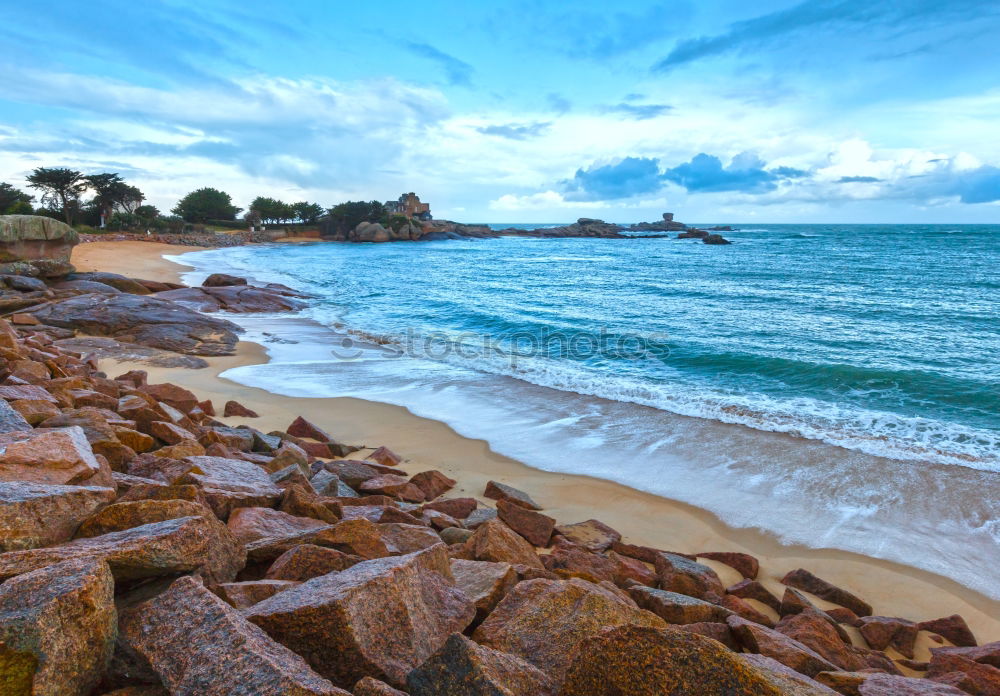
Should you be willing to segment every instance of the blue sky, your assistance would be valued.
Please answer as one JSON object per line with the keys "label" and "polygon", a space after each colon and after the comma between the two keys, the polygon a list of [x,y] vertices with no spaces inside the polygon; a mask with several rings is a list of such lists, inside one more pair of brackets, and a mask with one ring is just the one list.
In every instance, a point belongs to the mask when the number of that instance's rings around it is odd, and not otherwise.
{"label": "blue sky", "polygon": [[0,179],[17,185],[36,166],[71,166],[86,171],[119,171],[164,211],[189,190],[208,185],[226,189],[243,206],[258,194],[331,205],[345,199],[389,199],[412,189],[429,201],[436,216],[466,221],[545,222],[588,216],[623,222],[654,219],[669,209],[681,220],[708,222],[1000,222],[1000,0],[807,0],[803,2],[626,2],[515,0],[489,3],[287,0],[283,3],[167,0],[28,3],[0,0],[0,82]]}

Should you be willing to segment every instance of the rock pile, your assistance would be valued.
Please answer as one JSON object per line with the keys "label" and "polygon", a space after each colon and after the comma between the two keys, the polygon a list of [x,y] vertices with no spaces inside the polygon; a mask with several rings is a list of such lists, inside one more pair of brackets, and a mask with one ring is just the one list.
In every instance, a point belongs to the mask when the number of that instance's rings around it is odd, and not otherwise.
{"label": "rock pile", "polygon": [[130,278],[114,273],[95,272],[87,273],[67,272],[58,277],[39,278],[28,275],[0,275],[0,317],[7,317],[16,325],[29,326],[53,339],[71,339],[77,330],[92,336],[109,337],[124,345],[119,350],[126,353],[141,346],[191,355],[231,355],[242,329],[232,322],[201,312],[229,312],[234,313],[295,311],[305,306],[302,295],[280,284],[252,286],[241,278],[242,283],[210,284],[200,288],[189,288],[176,284]]}
{"label": "rock pile", "polygon": [[[3,694],[136,695],[323,694],[441,696],[726,694],[1000,694],[1000,643],[979,646],[959,615],[922,623],[880,616],[858,595],[799,568],[784,575],[785,597],[777,599],[758,580],[758,560],[735,551],[685,554],[626,543],[616,530],[596,520],[561,525],[526,493],[494,480],[479,498],[449,496],[456,482],[438,470],[417,471],[389,448],[363,449],[342,443],[302,417],[272,433],[218,421],[213,404],[173,384],[150,384],[142,370],[108,378],[90,356],[58,347],[43,327],[0,322],[0,690]],[[940,641],[925,663],[911,659],[921,630]],[[745,578],[729,588],[705,561],[727,564]],[[904,677],[896,663],[924,672],[925,678]],[[820,599],[839,606],[822,611]]]}
{"label": "rock pile", "polygon": [[240,230],[228,232],[197,231],[180,233],[153,233],[149,234],[133,233],[80,234],[80,242],[136,241],[151,242],[185,246],[196,246],[212,248],[225,248],[254,243],[267,243],[296,234],[283,229],[257,231]]}

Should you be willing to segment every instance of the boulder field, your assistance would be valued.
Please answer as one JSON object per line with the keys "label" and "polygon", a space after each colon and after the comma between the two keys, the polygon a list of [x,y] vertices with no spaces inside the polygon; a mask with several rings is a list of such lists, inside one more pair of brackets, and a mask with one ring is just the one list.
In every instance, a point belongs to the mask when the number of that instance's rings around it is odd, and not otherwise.
{"label": "boulder field", "polygon": [[[67,260],[75,236],[46,223],[37,232],[50,247],[9,245],[0,285],[0,693],[4,696],[178,696],[308,695],[401,696],[916,695],[1000,694],[1000,643],[980,645],[959,614],[921,622],[877,614],[860,588],[839,587],[803,568],[786,569],[780,599],[759,581],[760,562],[749,554],[709,549],[689,553],[634,544],[601,520],[560,520],[527,492],[492,480],[477,497],[455,496],[456,481],[439,471],[415,466],[401,452],[346,443],[300,416],[281,431],[220,422],[215,404],[178,385],[151,382],[141,369],[112,377],[99,370],[98,356],[145,354],[197,368],[197,356],[232,353],[239,336],[235,324],[201,312],[289,311],[301,307],[305,298],[280,285],[253,286],[244,279],[216,273],[197,289],[104,273],[75,273]],[[611,236],[619,233],[599,221],[580,220],[567,234]],[[218,407],[225,417],[255,418],[259,415],[234,400]],[[728,565],[741,580],[727,587],[712,564]]]}
{"label": "boulder field", "polygon": [[[392,449],[351,446],[301,417],[279,432],[217,421],[215,405],[174,384],[151,384],[143,370],[108,377],[88,353],[60,348],[50,313],[36,324],[0,321],[0,692],[6,696],[232,696],[243,695],[578,696],[983,695],[1000,693],[1000,642],[980,646],[960,615],[921,622],[877,615],[860,588],[838,587],[804,569],[788,569],[781,599],[759,582],[760,563],[749,554],[714,550],[686,553],[631,544],[601,520],[565,521],[546,513],[545,502],[500,481],[491,481],[477,498],[453,496],[455,481],[436,469],[421,470]],[[723,563],[744,579],[727,588],[710,563]],[[216,278],[198,293],[214,288],[247,288],[239,279]],[[920,634],[940,647],[913,653]],[[103,297],[151,298],[121,290]],[[224,410],[248,417],[233,401]]]}

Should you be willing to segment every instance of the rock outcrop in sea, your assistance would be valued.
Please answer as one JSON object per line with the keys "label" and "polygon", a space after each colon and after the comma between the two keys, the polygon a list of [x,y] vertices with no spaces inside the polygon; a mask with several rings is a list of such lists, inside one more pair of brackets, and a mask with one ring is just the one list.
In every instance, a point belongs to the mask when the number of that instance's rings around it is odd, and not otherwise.
{"label": "rock outcrop in sea", "polygon": [[674,231],[682,231],[688,228],[686,224],[674,220],[674,214],[668,212],[662,214],[662,220],[653,222],[642,222],[631,225],[628,229],[634,231],[661,231],[665,232]]}
{"label": "rock outcrop in sea", "polygon": [[539,228],[531,230],[527,230],[516,228],[508,228],[500,231],[500,235],[515,236],[552,237],[586,237],[623,238],[622,229],[618,224],[608,223],[602,220],[589,218],[579,218],[576,223],[567,226]]}
{"label": "rock outcrop in sea", "polygon": [[[663,213],[663,221],[650,223],[640,223],[626,227],[592,218],[579,218],[575,223],[561,226],[532,228],[509,227],[497,230],[485,225],[468,225],[446,220],[419,221],[395,216],[390,223],[361,222],[352,230],[344,231],[331,224],[321,223],[321,237],[327,241],[366,242],[380,243],[402,241],[426,241],[450,239],[491,238],[510,236],[545,238],[608,238],[615,239],[666,237],[668,231],[684,231],[689,229],[685,224],[674,221],[672,213]],[[701,230],[680,233],[677,238],[697,237],[703,239],[709,236],[709,232]],[[728,241],[715,241],[720,235],[714,235],[709,244],[728,244]],[[648,234],[650,232],[661,232],[665,234]],[[632,232],[642,232],[647,234],[637,235]]]}
{"label": "rock outcrop in sea", "polygon": [[[981,645],[958,614],[922,622],[878,615],[860,587],[839,587],[805,569],[786,569],[781,600],[759,580],[779,577],[747,553],[690,548],[680,536],[675,542],[687,551],[640,546],[600,520],[560,521],[547,500],[492,480],[476,497],[456,493],[457,482],[441,471],[420,467],[387,447],[346,443],[300,416],[282,430],[262,431],[251,424],[257,414],[232,400],[223,409],[244,422],[219,421],[214,403],[172,383],[151,383],[142,369],[108,377],[90,352],[60,347],[77,331],[103,330],[105,324],[84,313],[46,311],[65,302],[95,303],[103,314],[108,298],[157,299],[119,289],[151,288],[151,281],[92,276],[88,283],[114,282],[114,292],[80,294],[53,301],[0,320],[0,689],[4,695],[55,694],[71,696],[235,696],[241,694],[467,696],[552,696],[765,695],[996,694],[1000,688],[1000,642]],[[218,310],[231,312],[252,285],[239,278],[217,276],[201,288],[169,290],[175,299],[157,301],[177,308],[228,292]],[[725,564],[742,580],[727,587],[710,563]],[[277,302],[296,298],[277,291]]]}

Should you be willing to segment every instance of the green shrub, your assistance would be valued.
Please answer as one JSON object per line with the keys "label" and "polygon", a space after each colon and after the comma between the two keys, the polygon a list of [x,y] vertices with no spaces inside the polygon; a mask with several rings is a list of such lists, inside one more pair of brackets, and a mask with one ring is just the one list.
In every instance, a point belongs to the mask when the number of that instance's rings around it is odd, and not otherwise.
{"label": "green shrub", "polygon": [[388,215],[387,224],[393,232],[397,233],[405,226],[409,223],[409,219],[405,215],[397,214]]}

